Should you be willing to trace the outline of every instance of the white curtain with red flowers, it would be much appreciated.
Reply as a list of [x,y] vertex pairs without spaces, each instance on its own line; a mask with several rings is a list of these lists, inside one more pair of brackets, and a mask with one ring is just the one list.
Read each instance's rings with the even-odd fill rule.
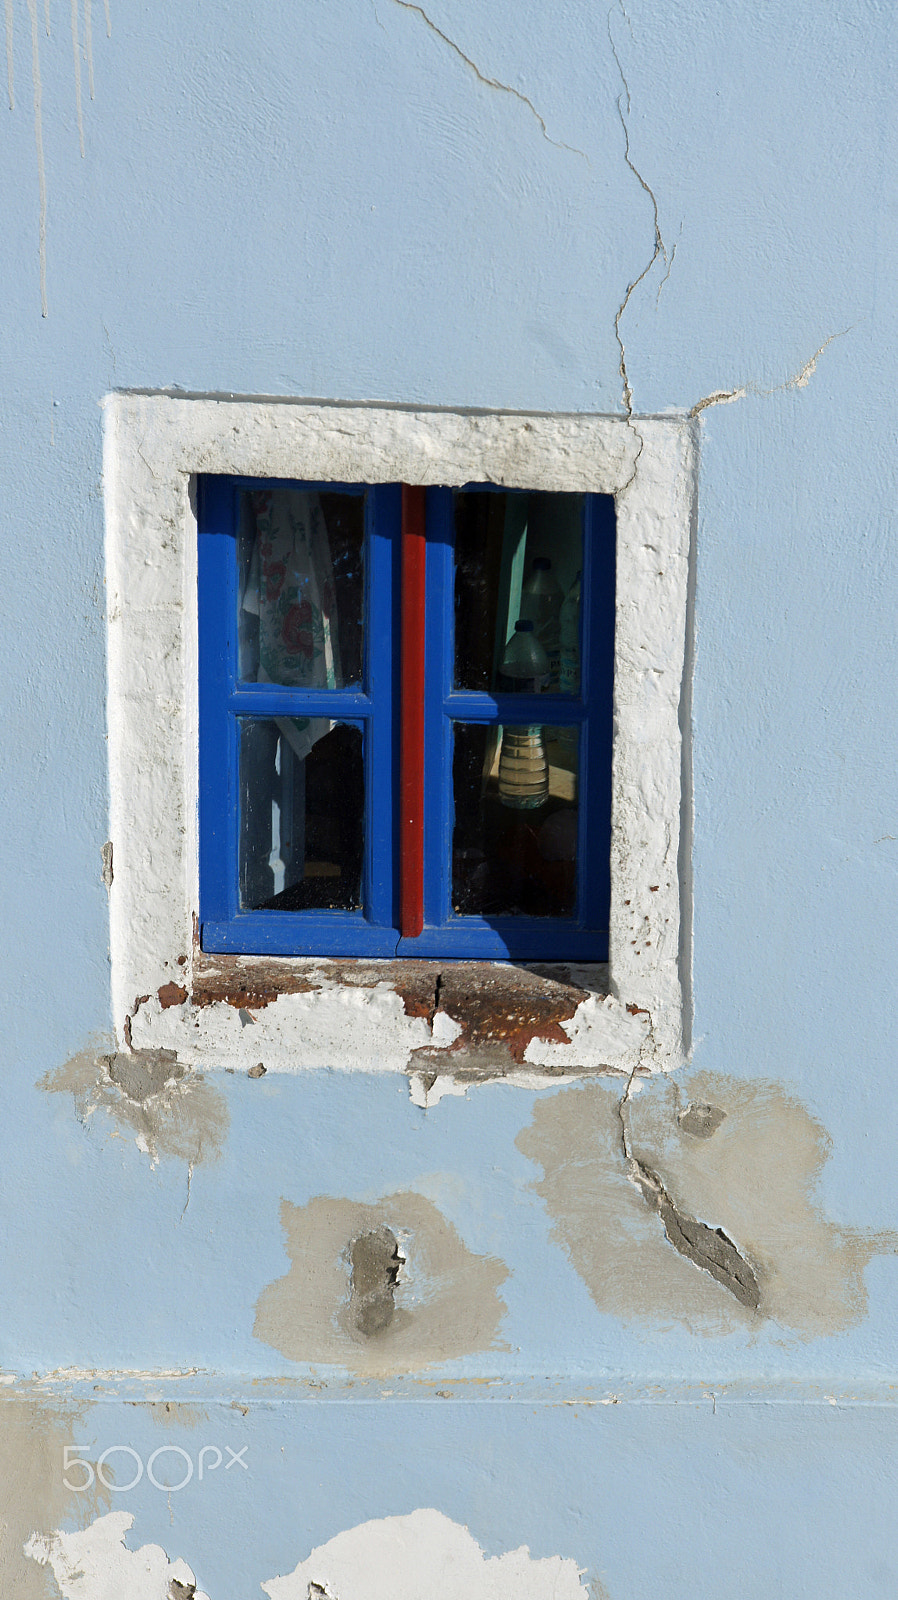
[[[333,568],[327,531],[318,494],[293,490],[256,491],[251,497],[255,520],[255,536],[242,603],[243,610],[259,619],[257,680],[287,686],[327,689],[342,686]],[[313,746],[333,725],[329,718],[278,719],[278,725],[298,757],[302,760]]]

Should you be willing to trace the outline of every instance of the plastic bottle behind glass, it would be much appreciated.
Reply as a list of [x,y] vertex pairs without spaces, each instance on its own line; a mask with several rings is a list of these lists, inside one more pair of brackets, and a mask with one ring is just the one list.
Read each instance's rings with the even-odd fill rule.
[[[535,809],[543,805],[548,796],[548,766],[540,726],[521,727],[504,725],[498,771],[498,787],[501,804],[518,809]],[[499,671],[498,688],[499,693],[538,693],[544,689],[549,679],[549,662],[545,651],[535,636],[533,620],[524,618],[516,623],[514,635],[508,643]]]
[[533,621],[536,637],[547,654],[549,667],[549,689],[557,690],[559,683],[560,661],[560,614],[564,597],[563,592],[551,570],[552,564],[548,557],[535,557],[532,563],[531,574],[522,589],[520,618]]

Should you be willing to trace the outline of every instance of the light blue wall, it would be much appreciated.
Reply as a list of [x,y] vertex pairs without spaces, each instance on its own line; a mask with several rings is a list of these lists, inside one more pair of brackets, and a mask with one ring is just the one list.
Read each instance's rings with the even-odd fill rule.
[[[25,1374],[63,1367],[204,1368],[249,1397],[252,1379],[297,1370],[252,1335],[254,1301],[287,1268],[277,1204],[325,1193],[364,1199],[410,1187],[430,1196],[473,1248],[507,1263],[505,1347],[459,1364],[449,1378],[501,1378],[503,1406],[366,1400],[335,1411],[300,1398],[245,1420],[260,1478],[232,1557],[223,1487],[179,1523],[179,1546],[215,1600],[246,1595],[345,1525],[429,1503],[469,1525],[484,1547],[573,1556],[620,1597],[893,1594],[898,1565],[887,1494],[898,1270],[888,1254],[867,1268],[868,1312],[852,1330],[807,1340],[777,1326],[716,1338],[600,1314],[555,1238],[515,1137],[531,1119],[533,1093],[494,1086],[422,1113],[410,1104],[405,1079],[220,1080],[232,1121],[222,1161],[194,1172],[188,1210],[184,1164],[150,1162],[97,1115],[83,1128],[67,1095],[39,1092],[36,1082],[109,1027],[108,930],[99,852],[107,833],[100,398],[115,387],[572,411],[622,410],[616,315],[654,252],[653,195],[663,247],[619,321],[636,413],[685,412],[720,390],[745,393],[702,411],[696,574],[694,939],[695,1068],[774,1081],[799,1098],[832,1138],[819,1203],[846,1226],[888,1228],[896,1215],[894,1072],[896,801],[894,488],[895,34],[893,7],[868,0],[759,6],[739,0],[612,6],[430,0],[427,15],[399,0],[131,5],[111,0],[112,38],[93,5],[94,100],[83,75],[85,159],[79,153],[68,8],[52,0],[50,38],[39,15],[48,317],[42,318],[31,30],[24,4],[13,15],[14,110],[3,110],[0,680],[3,684],[2,876],[4,1131],[0,1268],[4,1369]],[[579,1386],[627,1391],[614,1415],[552,1411]],[[138,1539],[167,1541],[168,1509],[135,1494]],[[716,1412],[694,1397],[719,1384],[745,1402]],[[809,1403],[828,1389],[871,1402],[851,1411]],[[98,1403],[86,1434],[107,1440],[113,1423]]]

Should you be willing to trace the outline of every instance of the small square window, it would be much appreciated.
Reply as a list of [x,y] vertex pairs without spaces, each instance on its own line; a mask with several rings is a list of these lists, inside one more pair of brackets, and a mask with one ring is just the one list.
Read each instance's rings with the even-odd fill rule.
[[[187,1065],[289,1071],[338,1065],[413,1072],[417,1060],[481,1072],[661,1069],[682,1061],[683,983],[689,968],[689,769],[688,567],[695,506],[695,425],[690,419],[561,416],[136,393],[105,399],[111,849],[103,855],[109,889],[112,1014],[123,1047],[173,1049]],[[535,636],[546,661],[533,651],[522,689],[503,663],[514,633]],[[457,995],[486,1011],[486,1032],[465,1035]],[[317,552],[286,568],[306,540]]]
[[615,522],[613,498],[593,493],[552,493],[472,485],[451,489],[205,477],[199,484],[200,923],[204,951],[248,954],[607,960],[610,875]]

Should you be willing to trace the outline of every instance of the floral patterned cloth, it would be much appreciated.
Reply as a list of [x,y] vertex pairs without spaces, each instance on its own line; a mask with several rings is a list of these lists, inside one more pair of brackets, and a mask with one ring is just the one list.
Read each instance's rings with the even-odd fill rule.
[[[332,560],[325,522],[317,494],[292,490],[257,491],[250,497],[255,517],[255,535],[241,608],[259,621],[257,681],[306,688],[333,688],[342,686]],[[334,724],[328,718],[277,719],[279,727],[301,760]]]

